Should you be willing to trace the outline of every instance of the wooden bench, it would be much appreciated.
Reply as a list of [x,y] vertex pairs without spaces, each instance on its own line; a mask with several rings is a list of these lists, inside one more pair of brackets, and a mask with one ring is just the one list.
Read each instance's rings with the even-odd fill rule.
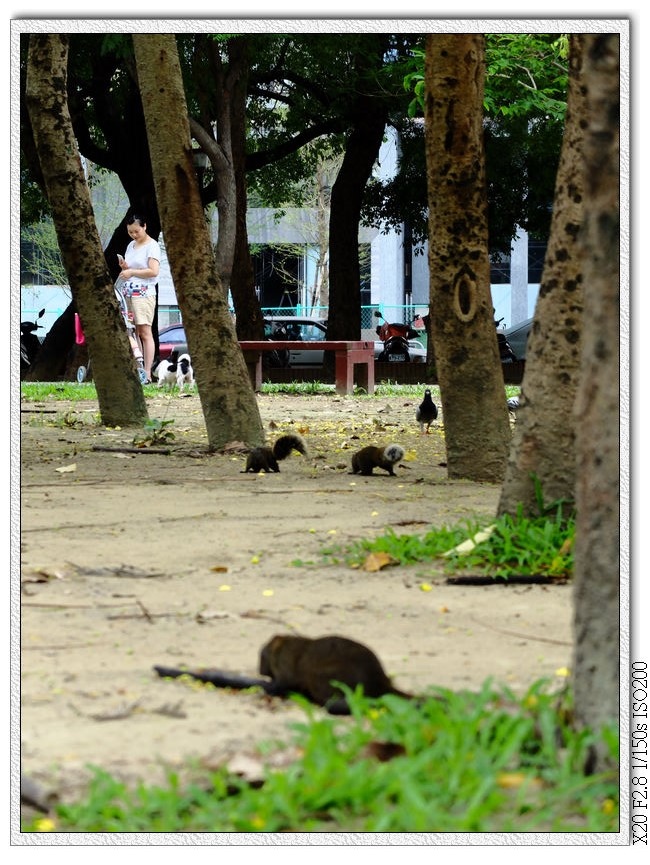
[[335,358],[335,378],[336,392],[342,395],[353,394],[356,374],[356,385],[365,389],[368,394],[374,393],[374,342],[361,340],[351,341],[318,341],[264,340],[262,341],[240,341],[239,345],[243,352],[255,391],[259,391],[262,384],[262,356],[264,352],[276,350],[314,350],[333,351]]

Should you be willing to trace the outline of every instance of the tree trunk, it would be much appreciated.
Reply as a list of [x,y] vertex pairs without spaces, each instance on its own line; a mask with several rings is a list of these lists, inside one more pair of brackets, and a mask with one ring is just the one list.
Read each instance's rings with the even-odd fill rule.
[[359,339],[361,332],[361,299],[359,249],[359,226],[364,191],[378,155],[388,118],[386,103],[382,98],[368,91],[367,76],[372,76],[372,69],[381,67],[386,38],[377,34],[373,50],[357,57],[357,84],[360,94],[352,111],[354,121],[346,144],[345,155],[331,191],[329,227],[329,311],[327,331],[327,339]]
[[499,514],[515,512],[521,503],[527,513],[538,513],[536,481],[540,484],[545,504],[562,501],[573,507],[576,480],[574,419],[572,413],[579,380],[583,301],[583,262],[579,239],[579,230],[585,216],[583,152],[586,104],[582,78],[583,35],[574,34],[570,38],[569,86],[564,136],[556,183],[550,234],[533,325],[529,336],[521,399],[505,479],[498,510]]
[[[584,320],[581,371],[575,410],[577,455],[575,578],[575,652],[574,665],[575,711],[577,724],[595,729],[619,719],[620,578],[619,481],[620,293],[620,243],[619,160],[620,153],[619,34],[584,35],[584,80],[587,96],[587,122],[585,141]],[[617,766],[616,758],[610,761],[603,750],[593,753],[592,768],[600,770]]]
[[61,253],[73,295],[83,326],[92,360],[101,416],[105,425],[135,425],[147,420],[147,410],[133,355],[101,247],[89,194],[76,144],[67,103],[67,75],[68,37],[58,34],[32,34],[30,38],[26,90],[26,99]]
[[264,434],[258,407],[245,362],[237,341],[225,294],[216,267],[195,175],[185,97],[175,37],[170,34],[133,34],[133,40],[159,209],[172,274],[194,367],[205,420],[210,449],[218,449],[234,439],[255,445],[263,442]]
[[235,308],[237,333],[240,339],[264,339],[264,322],[260,303],[255,292],[255,275],[248,241],[247,226],[246,136],[246,124],[247,74],[249,67],[248,37],[238,37],[229,48],[232,57],[239,62],[241,72],[233,89],[231,103],[231,127],[232,149],[236,188],[236,236],[231,281],[231,292]]
[[483,137],[484,37],[476,34],[427,35],[425,70],[425,129],[429,214],[429,250],[431,331],[444,417],[448,472],[449,478],[466,478],[478,481],[501,481],[504,476],[510,433],[503,378],[494,324],[488,252],[487,199]]

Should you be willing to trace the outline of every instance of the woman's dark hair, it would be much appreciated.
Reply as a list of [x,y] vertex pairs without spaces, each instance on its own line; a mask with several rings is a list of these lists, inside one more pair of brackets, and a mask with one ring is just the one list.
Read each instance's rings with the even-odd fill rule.
[[127,226],[132,224],[136,222],[143,228],[146,224],[146,219],[142,216],[137,214],[133,214],[127,217],[126,224]]

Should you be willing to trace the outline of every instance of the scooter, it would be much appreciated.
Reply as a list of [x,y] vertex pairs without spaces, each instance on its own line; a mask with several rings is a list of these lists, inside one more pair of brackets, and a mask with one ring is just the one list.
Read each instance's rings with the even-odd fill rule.
[[[288,350],[284,349],[277,349],[267,353],[266,361],[270,367],[279,368],[286,368],[290,366],[290,354]],[[284,323],[279,323],[274,328],[269,338],[272,340],[284,341],[296,338],[290,334],[288,326]]]
[[20,324],[20,330],[21,376],[25,373],[34,360],[40,349],[41,345],[41,341],[36,334],[37,329],[43,329],[42,325],[38,323],[45,313],[44,307],[39,312],[35,321],[22,321]]
[[497,329],[497,337],[500,359],[501,363],[506,364],[512,363],[517,361],[517,358],[509,343],[505,334],[502,330],[499,330],[499,325],[504,321],[504,317],[495,321],[495,326]]
[[382,320],[383,324],[376,325],[376,334],[385,346],[377,358],[377,362],[410,362],[411,359],[408,340],[417,338],[418,334],[410,324],[387,322],[380,311],[374,310],[374,316]]

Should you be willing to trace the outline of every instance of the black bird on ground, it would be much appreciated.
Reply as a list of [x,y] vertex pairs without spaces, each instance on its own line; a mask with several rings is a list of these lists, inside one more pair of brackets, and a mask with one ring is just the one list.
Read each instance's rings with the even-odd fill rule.
[[437,418],[438,412],[437,408],[432,399],[431,392],[428,388],[424,394],[424,398],[422,402],[418,407],[416,413],[416,420],[419,421],[421,434],[425,432],[424,428],[426,424],[426,433],[428,433],[431,423]]

